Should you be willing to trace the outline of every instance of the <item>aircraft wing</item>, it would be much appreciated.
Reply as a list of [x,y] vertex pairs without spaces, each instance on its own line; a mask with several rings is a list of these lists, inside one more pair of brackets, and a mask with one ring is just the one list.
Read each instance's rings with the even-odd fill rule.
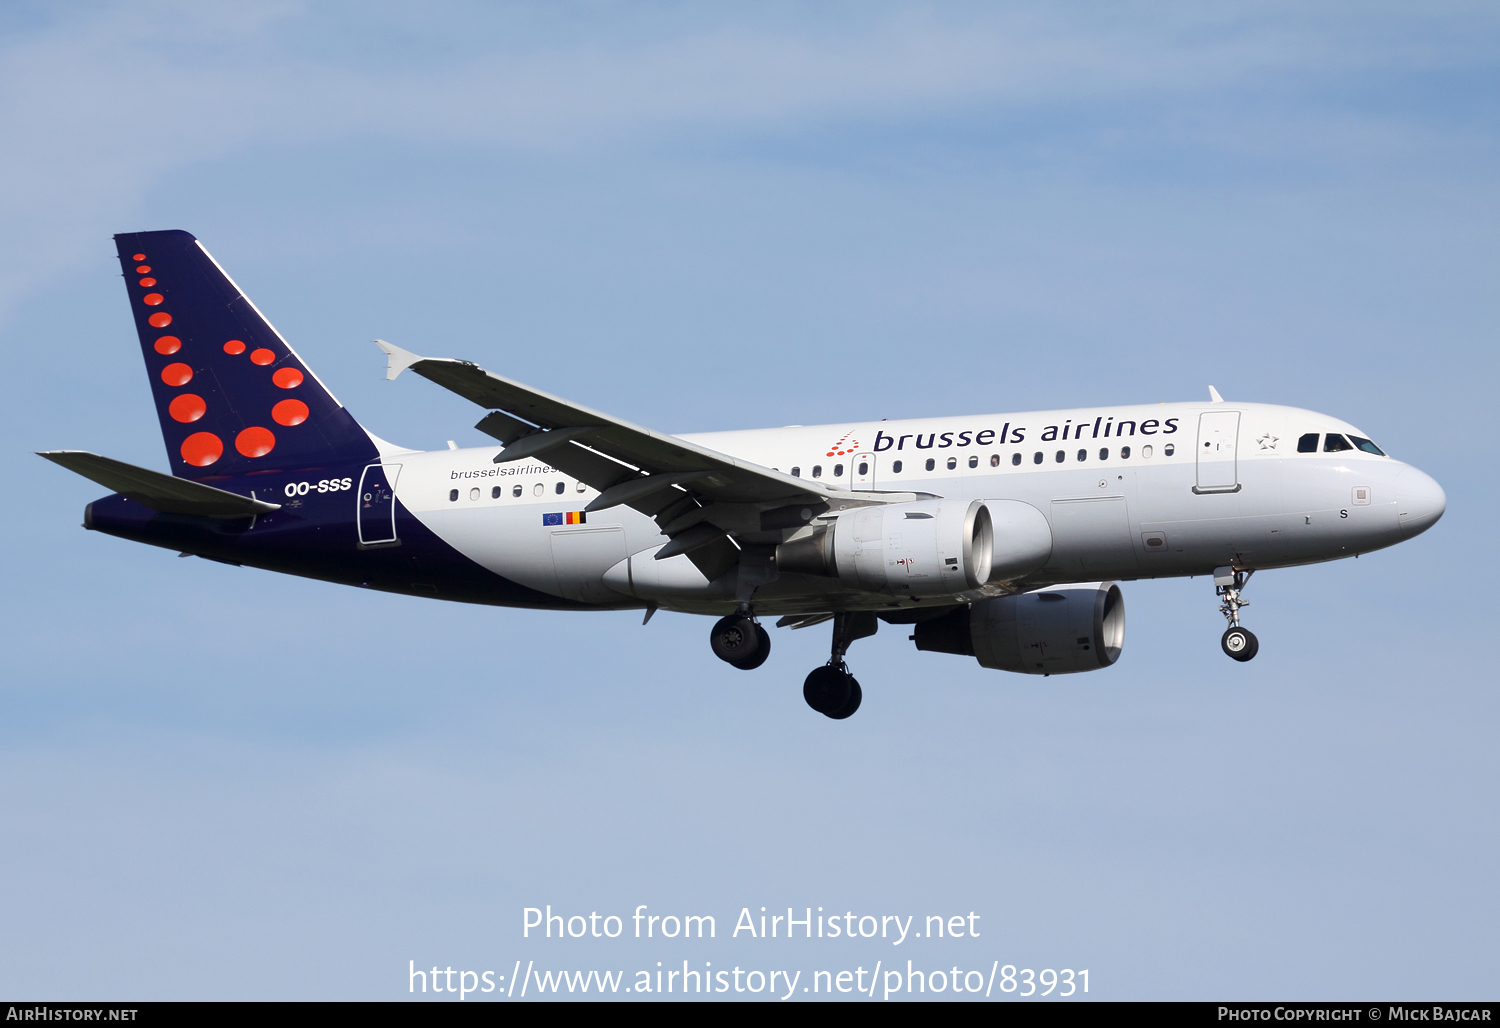
[[786,505],[852,497],[852,492],[797,478],[579,405],[492,373],[468,361],[419,357],[377,339],[389,359],[388,380],[407,368],[493,412],[475,427],[507,444],[496,463],[534,456],[602,492],[589,506],[597,511],[623,502],[651,514],[662,505],[646,501],[663,499],[662,494],[678,486],[710,502]]
[[222,518],[241,517],[267,513],[280,509],[279,504],[262,501],[204,484],[143,468],[85,451],[60,450],[37,453],[43,457],[149,508],[164,513],[196,514]]
[[817,515],[845,508],[913,499],[915,494],[856,491],[799,478],[592,410],[495,374],[465,360],[421,357],[379,339],[375,342],[388,356],[387,380],[408,369],[492,411],[475,426],[505,444],[495,463],[534,457],[601,492],[585,509],[600,510],[624,504],[653,517],[671,541],[657,553],[658,560],[684,553],[712,580],[738,560],[745,544],[770,542],[775,531],[799,526]]

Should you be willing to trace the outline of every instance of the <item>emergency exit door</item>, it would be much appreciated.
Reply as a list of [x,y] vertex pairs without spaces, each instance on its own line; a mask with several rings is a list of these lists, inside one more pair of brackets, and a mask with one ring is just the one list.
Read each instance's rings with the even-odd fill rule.
[[859,453],[854,456],[851,463],[851,487],[856,490],[871,490],[875,488],[875,459],[873,453]]
[[1237,492],[1240,487],[1237,480],[1237,436],[1240,418],[1239,411],[1213,411],[1200,414],[1197,451],[1197,483],[1193,491],[1199,493]]

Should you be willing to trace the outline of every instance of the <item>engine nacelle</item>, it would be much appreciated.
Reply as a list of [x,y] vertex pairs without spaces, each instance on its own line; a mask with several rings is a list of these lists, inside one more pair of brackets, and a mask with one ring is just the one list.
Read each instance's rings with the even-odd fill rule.
[[1041,511],[1019,500],[936,499],[861,507],[843,512],[833,524],[777,547],[777,564],[782,571],[832,576],[859,590],[922,597],[952,595],[978,589],[987,583],[1017,578],[1041,568],[1052,555],[1051,529]]
[[984,600],[917,624],[914,635],[917,649],[974,656],[986,668],[1030,674],[1062,674],[1096,670],[1115,664],[1123,647],[1125,620],[1123,597],[1118,584],[1108,582],[1064,585],[1029,593]]

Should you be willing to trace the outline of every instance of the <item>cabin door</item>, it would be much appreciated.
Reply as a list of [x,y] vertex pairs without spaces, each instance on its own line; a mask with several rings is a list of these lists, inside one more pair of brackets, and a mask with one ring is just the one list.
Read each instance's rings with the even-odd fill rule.
[[402,465],[371,464],[363,470],[357,495],[357,520],[358,542],[361,547],[399,545],[395,522],[396,505],[394,491],[395,483]]
[[1240,411],[1213,411],[1200,414],[1197,449],[1197,482],[1194,493],[1238,492],[1236,449]]

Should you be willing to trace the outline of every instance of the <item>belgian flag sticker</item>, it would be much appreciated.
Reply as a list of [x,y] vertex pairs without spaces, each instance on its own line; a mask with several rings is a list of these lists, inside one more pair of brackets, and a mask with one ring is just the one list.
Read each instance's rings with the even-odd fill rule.
[[543,526],[579,525],[586,523],[586,513],[582,511],[574,511],[570,512],[543,513]]

